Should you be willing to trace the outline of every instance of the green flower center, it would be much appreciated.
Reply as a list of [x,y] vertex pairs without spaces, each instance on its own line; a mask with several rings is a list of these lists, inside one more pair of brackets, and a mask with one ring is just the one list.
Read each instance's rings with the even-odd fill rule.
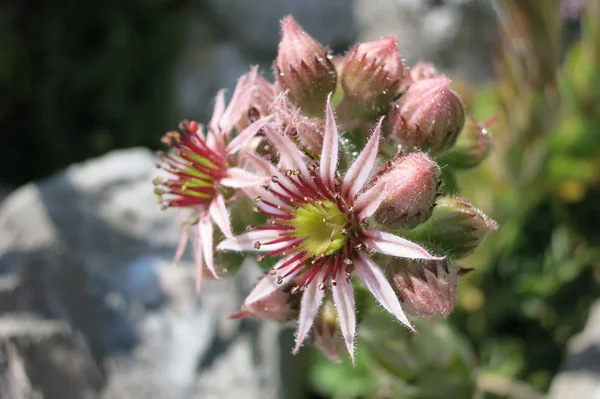
[[304,204],[298,207],[294,212],[294,217],[289,223],[295,227],[294,236],[304,241],[298,247],[310,256],[317,257],[331,255],[343,248],[347,240],[347,235],[345,227],[349,222],[347,217],[338,207],[335,203],[327,200]]

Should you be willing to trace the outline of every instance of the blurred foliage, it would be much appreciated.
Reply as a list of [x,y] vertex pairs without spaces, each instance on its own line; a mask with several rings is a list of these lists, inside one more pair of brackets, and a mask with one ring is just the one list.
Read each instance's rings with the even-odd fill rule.
[[600,294],[600,159],[600,0],[590,0],[579,21],[566,21],[560,13],[559,1],[501,0],[496,3],[500,24],[496,80],[485,87],[469,87],[465,82],[457,82],[456,88],[462,95],[469,114],[480,120],[495,118],[489,128],[494,140],[494,151],[481,167],[466,171],[445,171],[446,190],[459,192],[499,222],[500,228],[471,256],[461,261],[459,265],[476,269],[461,279],[458,308],[448,320],[417,322],[418,335],[411,335],[388,319],[363,320],[359,334],[358,365],[354,371],[346,362],[341,368],[319,361],[312,373],[318,391],[336,398],[468,398],[541,398],[561,365],[568,339],[583,329],[591,305]]
[[68,164],[101,154],[112,148],[145,145],[155,147],[161,134],[172,122],[171,108],[172,70],[182,42],[184,10],[178,0],[135,0],[124,2],[114,0],[83,2],[75,0],[62,0],[51,2],[36,0],[23,1],[10,0],[0,3],[0,124],[5,152],[0,159],[0,180],[5,183],[18,184],[41,177]]

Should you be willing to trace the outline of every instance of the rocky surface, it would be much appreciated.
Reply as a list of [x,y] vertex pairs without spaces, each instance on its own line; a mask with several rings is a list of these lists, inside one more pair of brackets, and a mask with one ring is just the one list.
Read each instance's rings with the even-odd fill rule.
[[553,399],[574,398],[596,398],[600,397],[600,301],[597,301],[592,307],[584,330],[570,340],[565,361],[559,373],[554,379],[551,386],[549,398]]
[[[151,180],[155,172],[153,154],[143,148],[115,152],[73,167],[39,184],[30,184],[15,191],[0,205],[0,383],[5,389],[0,398],[150,398],[292,398],[303,393],[301,373],[295,380],[299,385],[286,393],[282,389],[286,372],[298,372],[302,357],[289,356],[289,332],[282,333],[276,324],[229,320],[227,316],[236,310],[260,273],[252,262],[244,265],[235,278],[206,284],[200,300],[194,292],[193,268],[188,257],[178,268],[170,264],[179,233],[174,213],[160,211],[153,198]],[[49,367],[55,370],[47,375],[40,371]]]

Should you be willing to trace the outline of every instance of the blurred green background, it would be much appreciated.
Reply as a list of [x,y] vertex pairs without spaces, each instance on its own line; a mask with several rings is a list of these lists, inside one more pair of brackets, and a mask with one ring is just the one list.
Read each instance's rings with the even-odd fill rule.
[[[359,365],[354,369],[348,364],[332,365],[316,354],[310,377],[316,397],[355,398],[390,398],[537,397],[547,391],[564,358],[568,340],[583,328],[592,304],[600,292],[600,0],[591,0],[584,11],[568,9],[557,0],[495,1],[498,23],[496,47],[488,50],[494,54],[495,79],[479,86],[460,79],[454,82],[470,114],[482,121],[498,115],[490,130],[494,140],[494,151],[480,168],[455,174],[458,191],[499,222],[500,227],[476,253],[460,264],[476,270],[461,279],[458,308],[447,320],[425,320],[418,323],[419,335],[412,336],[380,314],[364,321],[359,337]],[[99,155],[115,148],[135,146],[158,147],[159,137],[181,117],[175,98],[175,69],[182,52],[190,3],[174,0],[105,1],[92,8],[89,3],[67,0],[57,3],[13,0],[0,4],[0,127],[3,149],[0,159],[0,183],[13,186],[41,178],[74,162]],[[343,49],[344,39],[334,46]],[[203,11],[201,2],[193,6]]]

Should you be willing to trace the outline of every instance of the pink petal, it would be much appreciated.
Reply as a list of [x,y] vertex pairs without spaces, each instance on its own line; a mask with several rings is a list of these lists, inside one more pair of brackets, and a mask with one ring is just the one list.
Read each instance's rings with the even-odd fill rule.
[[356,159],[345,175],[342,187],[342,194],[347,198],[351,200],[362,188],[375,164],[378,153],[380,135],[380,131],[383,119],[382,117],[369,140],[361,153]]
[[[244,302],[245,305],[249,305],[266,297],[275,291],[282,288],[296,276],[302,270],[297,270],[288,276],[283,278],[282,282],[278,284],[276,275],[272,275],[268,273],[262,278],[247,297]],[[286,262],[294,256],[296,255],[294,254],[281,258],[274,267],[276,269],[280,265]]]
[[209,214],[206,213],[202,215],[198,224],[198,231],[202,245],[203,253],[207,268],[208,268],[216,279],[221,279],[216,272],[214,265],[213,250],[213,228],[212,221]]
[[201,238],[199,232],[196,232],[193,245],[193,250],[194,260],[196,268],[196,292],[198,295],[200,294],[201,286],[203,279],[203,264],[202,247],[202,243]]
[[218,92],[216,97],[215,104],[213,112],[212,117],[209,123],[209,130],[215,131],[219,131],[219,123],[222,117],[225,110],[225,90],[223,89]]
[[244,170],[240,168],[228,168],[227,171],[226,176],[220,180],[220,183],[225,186],[235,188],[241,188],[256,185],[263,184],[268,181],[268,177],[260,176],[250,172]]
[[264,242],[277,239],[278,235],[276,231],[268,230],[260,230],[246,233],[226,239],[217,245],[217,250],[223,250],[238,251],[242,252],[246,251],[261,252],[275,250],[289,244],[289,242],[285,242],[271,245],[261,245],[260,249],[257,250],[254,245],[257,241]]
[[[243,189],[244,193],[251,199],[254,200],[256,206],[262,210],[270,213],[283,215],[283,212],[292,211],[293,209],[290,205],[284,202],[278,197],[274,195],[271,191],[267,190],[262,187],[258,186],[254,186],[252,187],[247,187]],[[257,197],[269,202],[278,207],[279,208],[275,208],[263,201],[256,202]]]
[[189,239],[191,227],[189,224],[185,224],[184,223],[182,232],[181,232],[175,255],[173,261],[174,266],[178,263],[182,256],[187,245],[187,243]]
[[358,253],[359,258],[355,265],[355,271],[362,283],[373,295],[376,299],[383,307],[411,330],[415,331],[402,309],[401,305],[393,289],[386,278],[384,274],[375,262],[362,252]]
[[331,92],[327,98],[325,130],[323,140],[323,144],[320,161],[320,171],[321,177],[327,186],[333,189],[336,169],[337,168],[338,156],[339,137],[335,119],[331,105]]
[[250,151],[242,150],[241,152],[245,159],[251,163],[260,175],[261,174],[267,176],[271,176],[279,172],[278,169],[265,159],[262,157]]
[[260,119],[254,122],[237,135],[229,144],[227,147],[227,153],[232,154],[236,152],[247,144],[249,140],[251,140],[265,124],[274,117],[271,115]]
[[353,288],[351,282],[344,277],[337,280],[337,285],[332,288],[333,297],[336,307],[342,333],[344,337],[345,343],[353,364],[355,363],[354,354],[354,340],[356,332],[356,325],[355,302]]
[[323,298],[325,294],[325,290],[319,289],[319,285],[317,282],[322,280],[326,271],[323,267],[322,270],[318,272],[312,283],[308,285],[307,290],[303,293],[298,322],[299,324],[296,336],[296,344],[292,354],[296,354],[305,339],[313,324],[315,318],[317,314]]
[[225,203],[224,198],[221,194],[218,194],[210,204],[209,209],[209,213],[212,219],[217,225],[225,236],[229,238],[233,236],[230,225],[229,216]]
[[428,251],[419,245],[411,241],[392,234],[377,230],[365,230],[364,232],[367,237],[363,241],[367,247],[383,254],[398,257],[418,259],[440,260],[444,258],[431,255]]
[[[291,141],[288,137],[273,129],[268,126],[265,129],[265,135],[274,146],[276,151],[278,151],[280,157],[280,161],[285,169],[298,169],[302,175],[306,176],[310,175],[305,163],[304,156],[293,141]],[[312,181],[311,179],[305,179],[310,185]]]
[[375,213],[386,196],[386,184],[380,185],[379,184],[372,187],[358,196],[354,204],[354,209],[357,213],[359,219],[364,219],[368,218]]

